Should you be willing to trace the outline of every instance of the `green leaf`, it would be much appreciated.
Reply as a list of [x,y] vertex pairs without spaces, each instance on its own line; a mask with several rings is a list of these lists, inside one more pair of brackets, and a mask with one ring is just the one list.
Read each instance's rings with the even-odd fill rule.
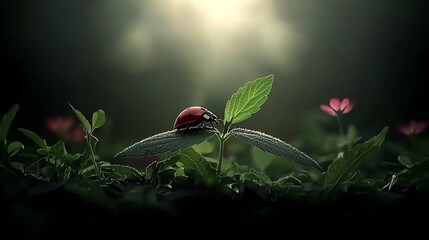
[[64,173],[63,182],[65,183],[69,180],[71,173],[72,169],[71,167],[67,167],[64,171]]
[[24,168],[24,163],[13,161],[11,163],[10,161],[10,166],[13,167],[13,168],[18,170],[23,173],[26,171],[26,168]]
[[114,164],[110,164],[108,165],[102,166],[102,169],[105,170],[107,169],[113,171],[114,175],[118,178],[122,180],[124,180],[132,178],[136,178],[141,179],[142,177],[141,173],[136,169],[130,166]]
[[212,185],[216,180],[216,171],[215,169],[211,167],[210,163],[203,158],[205,157],[203,157],[191,148],[190,148],[183,150],[179,153],[180,159],[179,161],[184,164],[184,170],[187,175],[188,175],[190,171],[196,172],[202,179],[206,185]]
[[22,128],[18,128],[18,132],[19,131],[34,142],[40,147],[43,148],[47,148],[46,141],[40,137],[35,133],[33,131]]
[[398,156],[398,160],[400,163],[408,168],[412,168],[411,167],[413,164],[410,158],[405,156]]
[[364,161],[366,156],[374,152],[380,147],[383,142],[388,131],[388,127],[385,127],[379,134],[367,141],[361,144],[357,145],[349,151],[345,153],[343,157],[335,161],[329,166],[327,171],[324,175],[324,185],[333,189],[341,183],[349,181],[353,176],[355,176],[358,168]]
[[67,162],[71,164],[72,163],[73,163],[77,160],[83,155],[79,153],[74,154],[66,153],[64,157],[64,158]]
[[[87,176],[96,174],[95,165],[91,164],[88,164],[87,166],[80,169],[78,174],[80,175],[78,176]],[[97,164],[97,168],[100,169],[107,165],[111,164],[109,163],[104,161],[100,161],[95,164]]]
[[251,81],[247,83],[236,92],[235,92],[231,98],[227,103],[225,109],[225,117],[224,121],[226,126],[240,122],[248,118],[253,114],[259,111],[263,103],[267,100],[269,92],[270,92],[274,78],[273,74]]
[[18,104],[14,104],[8,111],[8,112],[4,114],[0,122],[0,141],[1,141],[5,140],[7,135],[14,118],[15,118],[16,114],[17,113],[19,109],[19,105]]
[[40,169],[41,173],[42,176],[48,181],[55,180],[58,175],[57,168],[50,165],[46,165]]
[[322,170],[319,164],[309,156],[292,146],[279,139],[261,132],[256,131],[252,130],[239,128],[236,128],[232,130],[231,129],[230,134],[259,148],[274,155],[290,160],[294,161],[300,164],[317,169],[317,170],[322,171]]
[[153,162],[146,167],[144,178],[148,180],[152,178],[165,170],[169,169],[172,165],[176,164],[180,159],[180,157],[179,156],[175,156],[173,157],[172,157],[162,161]]
[[271,186],[273,182],[272,181],[268,176],[261,172],[257,171],[253,169],[250,169],[250,172],[244,173],[242,176],[243,180],[248,181],[253,181],[260,184],[264,185]]
[[287,176],[282,177],[272,183],[276,186],[291,185],[302,186],[302,181],[297,178],[293,176],[293,173]]
[[44,148],[40,148],[36,150],[37,153],[44,156],[47,156],[48,154],[47,150]]
[[101,109],[100,109],[93,113],[92,118],[92,128],[93,130],[100,127],[104,125],[106,119],[105,116],[105,112]]
[[49,148],[48,152],[54,159],[59,160],[63,163],[67,160],[67,153],[64,142],[62,141],[58,141],[58,142]]
[[17,154],[22,149],[24,149],[24,147],[22,143],[15,141],[11,143],[10,143],[7,148],[7,152],[9,157],[11,157]]
[[89,122],[86,118],[81,112],[77,110],[69,103],[69,105],[79,120],[83,126],[83,127],[86,132],[86,133],[90,133],[91,131],[91,126]]
[[115,155],[115,157],[139,157],[152,155],[156,155],[167,152],[172,152],[177,150],[186,148],[195,144],[197,144],[212,137],[212,136],[219,131],[215,130],[194,129],[186,131],[180,131],[174,130],[158,134],[145,139],[130,146]]

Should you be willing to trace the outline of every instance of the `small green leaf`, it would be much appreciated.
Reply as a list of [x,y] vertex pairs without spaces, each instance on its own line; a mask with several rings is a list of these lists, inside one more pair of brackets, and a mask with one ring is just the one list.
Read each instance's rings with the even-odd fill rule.
[[15,141],[11,143],[10,143],[7,148],[7,152],[9,157],[11,157],[17,154],[22,149],[24,149],[24,147],[22,143]]
[[409,158],[405,156],[398,156],[398,160],[400,163],[408,168],[412,168],[411,167],[413,164],[410,158]]
[[264,185],[271,186],[273,182],[272,181],[268,176],[261,172],[257,171],[253,169],[250,169],[250,172],[244,173],[242,176],[244,181],[253,181],[260,184]]
[[61,163],[63,163],[66,161],[66,157],[67,153],[64,142],[62,141],[58,141],[58,142],[49,148],[48,152],[54,159],[61,160]]
[[175,156],[165,160],[153,162],[146,167],[144,178],[148,180],[152,178],[165,170],[169,169],[172,165],[176,164],[180,159],[180,157],[179,156]]
[[100,127],[104,125],[106,119],[105,116],[105,112],[101,109],[100,109],[93,113],[92,118],[92,128],[93,130]]
[[23,173],[25,172],[24,163],[13,161],[11,163],[10,161],[10,166],[22,172]]
[[74,154],[66,153],[64,157],[65,160],[69,163],[73,163],[77,160],[83,155],[79,153]]
[[54,177],[56,180],[57,174],[57,168],[50,165],[46,165],[40,169],[42,177],[43,176],[48,181],[54,180]]
[[290,174],[290,175],[282,177],[275,181],[274,180],[274,185],[278,186],[287,185],[289,184],[290,185],[302,186],[302,181],[297,178],[292,175],[294,174]]
[[16,114],[17,113],[19,109],[19,105],[18,104],[14,104],[8,111],[8,112],[4,114],[0,122],[0,141],[1,141],[5,140],[7,135],[14,118],[15,118]]
[[90,133],[91,131],[91,126],[89,122],[86,118],[81,112],[77,110],[69,103],[69,105],[73,111],[76,115],[79,120],[83,126],[83,127],[86,132],[86,133]]
[[383,142],[388,131],[388,127],[385,127],[379,134],[367,141],[354,147],[349,151],[344,154],[344,156],[339,159],[334,161],[328,168],[327,172],[323,174],[324,180],[324,185],[333,189],[341,183],[349,181],[355,175],[358,168],[364,161],[366,156],[373,152],[379,148]]
[[35,133],[33,131],[22,128],[18,128],[18,132],[19,131],[34,142],[41,148],[47,148],[46,141],[40,137]]
[[64,175],[63,180],[64,183],[68,181],[70,177],[72,169],[71,167],[67,167],[64,171]]
[[178,167],[174,175],[176,177],[174,178],[181,177],[185,177],[186,175],[183,167],[179,167],[179,169]]
[[272,86],[274,76],[272,74],[267,76],[251,81],[247,83],[236,92],[235,92],[231,98],[227,103],[225,109],[224,121],[226,126],[240,122],[248,118],[253,114],[259,111],[261,106],[267,99]]
[[[96,174],[96,166],[91,163],[92,164],[87,164],[86,167],[82,167],[79,171],[79,176],[88,176]],[[104,167],[105,165],[109,165],[110,163],[104,161],[100,161],[95,164],[97,164],[97,168],[100,169]]]
[[203,157],[191,148],[187,148],[189,149],[182,150],[179,155],[180,156],[180,160],[179,161],[183,163],[185,172],[188,176],[189,171],[193,171],[197,173],[202,179],[206,185],[211,185],[215,182],[216,178],[216,171],[215,169],[211,167],[210,163],[203,158],[205,157]]
[[191,129],[193,130],[181,131],[174,130],[158,134],[145,139],[130,146],[115,155],[115,157],[139,157],[152,155],[156,155],[167,152],[172,152],[181,149],[183,149],[202,142],[212,137],[218,130]]
[[141,179],[142,176],[140,172],[136,169],[130,166],[114,164],[110,164],[108,165],[102,166],[102,169],[105,170],[107,169],[113,171],[114,175],[118,178],[122,180],[124,180],[132,178],[136,178]]
[[44,156],[47,156],[48,154],[45,148],[40,148],[36,150],[37,153]]
[[261,132],[256,131],[252,130],[239,128],[236,128],[232,130],[231,129],[230,134],[259,148],[274,155],[290,160],[294,161],[300,164],[317,169],[317,170],[322,171],[322,170],[319,164],[309,156],[292,146],[279,139]]

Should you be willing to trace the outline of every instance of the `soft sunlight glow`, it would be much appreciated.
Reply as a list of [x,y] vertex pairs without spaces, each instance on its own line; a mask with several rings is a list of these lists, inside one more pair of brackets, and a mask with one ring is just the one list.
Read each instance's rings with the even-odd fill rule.
[[179,0],[174,3],[179,4],[188,5],[187,7],[193,8],[204,17],[206,22],[214,25],[219,24],[227,28],[232,26],[237,28],[247,16],[252,8],[257,3],[262,1],[260,0]]
[[139,0],[138,5],[140,10],[139,14],[128,23],[115,51],[113,57],[115,65],[119,65],[128,71],[138,73],[151,68],[167,58],[169,62],[179,62],[181,68],[187,72],[189,81],[195,82],[197,92],[203,97],[206,93],[206,89],[216,90],[219,82],[235,80],[241,81],[258,76],[261,65],[270,68],[281,68],[284,72],[293,65],[292,59],[298,43],[302,42],[294,31],[281,19],[273,9],[271,0],[175,0],[151,1]]

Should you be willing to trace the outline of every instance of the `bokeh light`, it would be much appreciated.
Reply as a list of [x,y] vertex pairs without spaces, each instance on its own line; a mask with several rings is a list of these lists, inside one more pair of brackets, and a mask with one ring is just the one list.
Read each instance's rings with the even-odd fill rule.
[[214,92],[221,92],[225,87],[231,90],[226,84],[232,81],[243,81],[242,77],[233,77],[245,73],[246,76],[258,76],[258,65],[262,62],[270,67],[287,69],[292,66],[294,57],[299,41],[299,35],[284,21],[277,16],[274,12],[272,1],[252,0],[242,0],[234,1],[222,0],[218,1],[210,0],[206,1],[186,0],[169,0],[167,1],[139,1],[137,5],[137,13],[135,17],[125,28],[112,55],[115,65],[119,65],[122,69],[134,73],[144,72],[158,64],[162,64],[159,56],[163,54],[178,55],[185,71],[187,80],[192,83],[193,92],[198,93],[191,95],[191,101],[203,103],[208,100],[204,98]]

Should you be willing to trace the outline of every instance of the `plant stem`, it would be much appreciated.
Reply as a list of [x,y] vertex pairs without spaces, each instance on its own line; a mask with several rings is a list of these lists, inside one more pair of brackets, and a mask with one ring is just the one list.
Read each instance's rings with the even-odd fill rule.
[[24,169],[24,173],[25,172],[32,167],[34,166],[32,165],[35,165],[39,163],[40,161],[45,160],[48,158],[44,159],[46,158],[41,158],[39,159],[35,162],[31,164]]
[[337,114],[337,121],[339,129],[339,133],[341,138],[344,138],[344,131],[342,125],[342,116],[341,114]]
[[219,177],[221,172],[222,163],[223,157],[224,143],[225,141],[224,134],[223,134],[219,136],[219,141],[220,145],[219,152],[218,160],[217,173],[217,177]]
[[222,162],[223,158],[224,144],[228,137],[229,127],[230,129],[231,124],[229,123],[224,124],[223,131],[222,133],[217,135],[219,140],[220,145],[219,150],[218,160],[217,173],[217,174],[218,179],[221,173]]
[[[96,162],[95,157],[94,151],[92,147],[91,140],[89,140],[93,138],[92,134],[88,134],[87,139],[87,143],[89,151],[90,151],[91,159],[93,163],[96,174],[98,178],[102,178],[101,174]],[[95,137],[94,137],[96,141],[97,141]]]
[[342,117],[343,117],[342,113],[337,113],[337,120],[338,126],[340,137],[340,145],[341,145],[340,147],[344,149],[345,152],[347,149],[347,144],[345,144],[345,137],[342,121]]

